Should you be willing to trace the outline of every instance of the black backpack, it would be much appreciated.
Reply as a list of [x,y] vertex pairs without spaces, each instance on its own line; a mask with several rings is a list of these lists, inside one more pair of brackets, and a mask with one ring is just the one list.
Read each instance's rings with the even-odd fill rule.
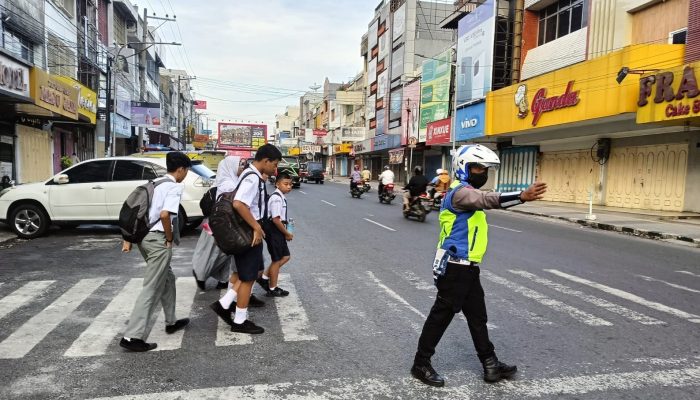
[[[236,255],[241,254],[250,249],[253,239],[253,230],[248,224],[236,211],[233,206],[233,202],[238,189],[245,178],[252,174],[256,175],[254,171],[249,171],[242,175],[234,191],[222,194],[218,197],[209,217],[209,226],[212,231],[213,236],[218,246],[225,254],[232,255]],[[259,207],[263,207],[263,202],[266,195],[263,194],[263,190],[259,190],[260,200]],[[259,177],[259,184],[264,182]],[[265,206],[265,215],[266,213],[266,204]]]
[[119,215],[119,225],[123,239],[131,243],[140,243],[152,228],[158,221],[151,222],[149,216],[155,187],[170,180],[165,178],[155,181],[150,181],[134,189],[124,202]]
[[217,187],[212,187],[205,193],[199,203],[200,208],[204,217],[209,217],[213,209],[216,202]]

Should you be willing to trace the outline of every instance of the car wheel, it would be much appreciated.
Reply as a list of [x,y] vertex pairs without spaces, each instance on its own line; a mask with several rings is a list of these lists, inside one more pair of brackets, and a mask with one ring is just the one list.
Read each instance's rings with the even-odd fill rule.
[[41,236],[45,233],[49,226],[49,218],[48,216],[42,207],[32,204],[26,203],[28,204],[22,204],[14,208],[12,212],[9,220],[12,230],[16,233],[18,237],[25,239],[33,239]]

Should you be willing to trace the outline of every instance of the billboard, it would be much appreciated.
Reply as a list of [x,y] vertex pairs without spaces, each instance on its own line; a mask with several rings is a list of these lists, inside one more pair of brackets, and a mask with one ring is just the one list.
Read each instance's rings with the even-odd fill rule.
[[401,125],[403,126],[401,144],[406,145],[410,137],[418,138],[419,118],[420,114],[419,110],[420,100],[420,81],[417,80],[403,87],[403,96],[402,119]]
[[392,81],[401,77],[404,71],[404,58],[405,46],[402,46],[395,50],[392,57],[391,72],[391,76],[390,80]]
[[381,135],[385,133],[385,109],[381,109],[376,111],[376,125],[375,136],[377,136]]
[[390,103],[389,120],[392,121],[396,120],[401,119],[402,113],[402,92],[401,88],[398,89],[391,92]]
[[161,116],[160,103],[139,102],[131,101],[131,123],[133,126],[146,127],[156,127],[161,125]]
[[194,103],[194,108],[200,110],[206,110],[207,108],[207,101],[203,100],[195,100]]
[[372,59],[368,64],[368,85],[373,83],[376,82],[377,78],[377,73],[376,75],[377,69],[377,61],[376,59]]
[[218,148],[223,149],[250,149],[255,150],[267,142],[267,125],[235,123],[228,123],[220,122],[218,125]]
[[484,136],[485,128],[485,102],[480,102],[457,110],[456,114],[455,129],[455,135],[456,141],[463,141]]
[[485,94],[491,90],[493,67],[496,12],[497,0],[488,0],[477,7],[475,11],[467,15],[460,20],[458,26],[457,65],[456,80],[457,78],[456,99],[458,105],[485,97]]
[[371,51],[377,44],[377,38],[379,22],[378,20],[375,20],[371,25],[368,32],[368,52],[372,52]]
[[388,55],[391,48],[390,41],[390,35],[387,31],[383,35],[378,38],[379,43],[378,52],[378,57],[377,59],[381,61],[381,60],[385,59],[387,55]]
[[451,50],[447,50],[434,58],[423,61],[423,72],[421,80],[420,115],[419,142],[424,142],[426,137],[428,123],[446,118],[449,116],[450,104],[451,64]]
[[376,95],[372,95],[367,98],[366,109],[366,119],[368,120],[374,118],[375,118],[376,110]]
[[406,24],[406,5],[405,3],[393,13],[393,18],[392,33],[393,41],[396,42],[403,34],[405,30]]
[[386,94],[389,86],[388,74],[389,70],[384,70],[378,77],[378,84],[376,98],[379,99],[383,98]]

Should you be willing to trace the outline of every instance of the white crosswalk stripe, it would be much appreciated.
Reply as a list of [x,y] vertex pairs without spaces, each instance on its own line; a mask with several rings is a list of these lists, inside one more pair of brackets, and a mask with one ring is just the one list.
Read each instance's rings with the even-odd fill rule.
[[0,300],[0,319],[1,319],[12,312],[41,295],[43,293],[40,293],[56,281],[33,281],[26,284]]
[[680,270],[675,272],[683,274],[700,278],[700,274],[696,274],[692,272],[683,270]]
[[[153,342],[158,344],[156,351],[171,350],[180,349],[185,331],[181,330],[172,334],[166,334],[165,329],[164,313],[159,312],[156,322],[148,339],[149,342]],[[197,291],[197,287],[193,277],[187,277],[176,279],[176,317],[181,318],[188,317],[190,314],[195,295]]]
[[102,312],[98,315],[86,330],[78,337],[64,355],[70,357],[83,357],[100,355],[105,353],[110,345],[114,343],[115,337],[126,329],[126,323],[133,307],[134,302],[141,290],[143,283],[143,278],[134,278],[129,281]]
[[515,283],[486,271],[481,272],[488,280],[504,286],[526,297],[534,300],[559,312],[564,313],[577,320],[591,326],[611,326],[612,323],[557,300],[548,297],[538,292]]
[[700,290],[693,289],[685,286],[673,283],[658,279],[643,275],[635,275],[647,281],[651,282],[655,282],[662,283],[668,286],[685,291],[691,292],[694,293],[700,293]]
[[687,320],[694,323],[700,323],[700,316],[696,315],[674,308],[662,304],[657,302],[650,301],[641,297],[625,291],[601,284],[553,269],[546,269],[545,271],[569,280],[578,283],[600,290],[607,293],[624,299],[647,307],[655,310],[673,315],[679,318]]
[[555,290],[561,293],[580,298],[585,301],[612,312],[623,316],[637,322],[647,325],[655,325],[664,324],[664,322],[602,299],[573,289],[569,287],[521,270],[510,270],[511,273],[527,278],[535,282]]
[[84,279],[80,281],[51,304],[24,324],[10,336],[0,343],[0,359],[9,359],[20,358],[24,356],[29,352],[48,334],[67,317],[89,296],[106,280],[98,278],[96,279]]
[[283,298],[276,298],[277,311],[285,341],[299,341],[318,340],[317,336],[311,333],[311,327],[309,323],[307,315],[300,300],[295,287],[289,274],[280,274],[279,278],[289,292],[289,295]]

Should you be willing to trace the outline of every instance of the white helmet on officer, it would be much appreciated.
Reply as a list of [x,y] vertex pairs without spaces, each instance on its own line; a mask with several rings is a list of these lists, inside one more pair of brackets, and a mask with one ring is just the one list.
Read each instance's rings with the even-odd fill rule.
[[500,165],[500,160],[497,154],[488,148],[479,144],[473,145],[464,145],[459,147],[453,155],[453,162],[452,166],[454,172],[455,178],[464,183],[468,184],[477,189],[484,185],[488,177],[488,171],[478,175],[470,173],[470,167],[475,165],[485,168],[498,168]]

